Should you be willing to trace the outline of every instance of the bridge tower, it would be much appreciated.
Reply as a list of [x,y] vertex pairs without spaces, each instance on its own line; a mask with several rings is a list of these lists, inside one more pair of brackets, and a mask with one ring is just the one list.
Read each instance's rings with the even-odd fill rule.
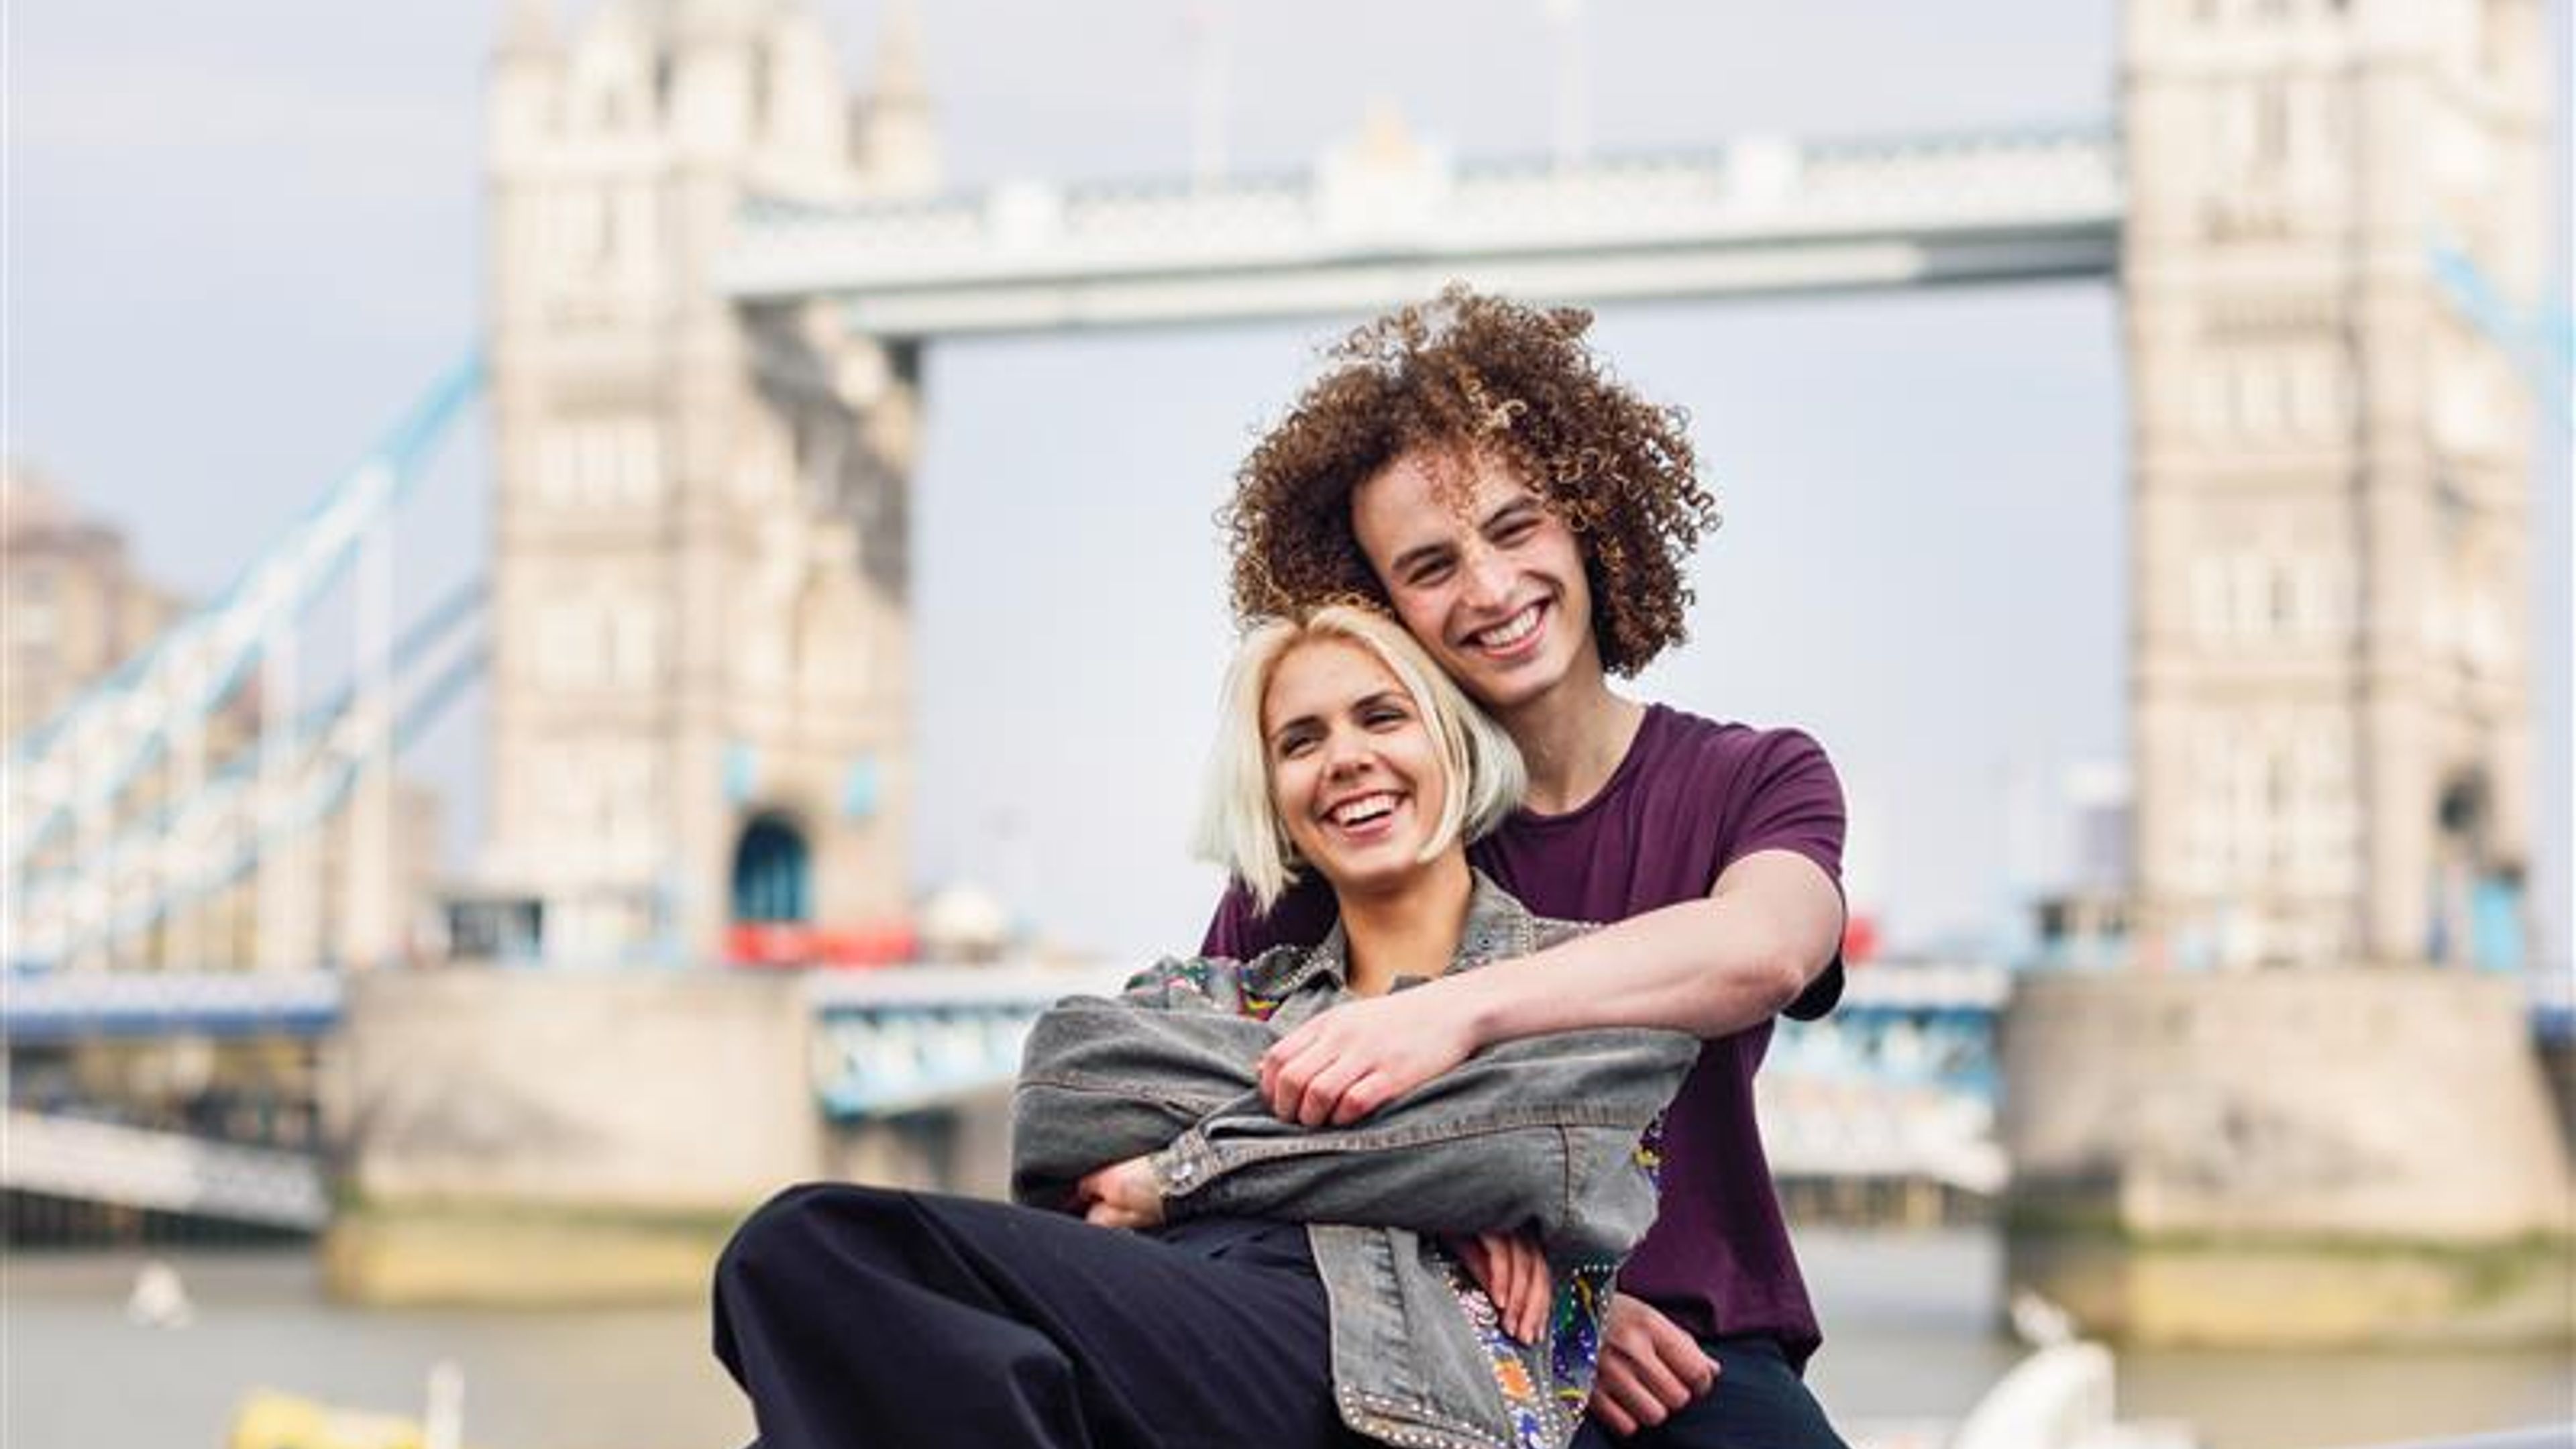
[[2544,273],[2549,45],[2537,0],[2130,0],[2126,12],[2124,115],[2130,197],[2123,265],[2134,447],[2132,733],[2137,795],[2136,906],[2150,960],[2223,965],[2500,961],[2516,948],[2531,795],[2525,622],[2530,405],[2504,357],[2444,302],[2435,277],[2436,248],[2460,248],[2507,293],[2536,296]]
[[491,63],[487,99],[488,315],[495,449],[488,836],[479,869],[489,890],[538,905],[544,957],[599,961],[657,952],[711,960],[739,920],[862,926],[899,917],[908,892],[909,693],[905,495],[914,445],[915,358],[847,336],[816,304],[741,309],[715,286],[714,271],[746,199],[845,200],[920,191],[939,175],[907,12],[897,5],[874,96],[852,106],[827,31],[801,0],[602,0],[563,35],[552,0],[512,0]]
[[2517,978],[2425,966],[2510,962],[2517,953],[2530,795],[2525,594],[2530,408],[2508,360],[2440,292],[2441,248],[2459,248],[2503,291],[2530,298],[2540,282],[2548,53],[2537,0],[2128,0],[2124,112],[2129,199],[2122,265],[2131,376],[2136,929],[2148,964],[2383,969],[2051,975],[2020,983],[2003,1024],[2003,1140],[2012,1164],[2006,1278],[2067,1307],[2088,1332],[2147,1342],[2281,1348],[2326,1343],[2564,1341],[2572,1175]]

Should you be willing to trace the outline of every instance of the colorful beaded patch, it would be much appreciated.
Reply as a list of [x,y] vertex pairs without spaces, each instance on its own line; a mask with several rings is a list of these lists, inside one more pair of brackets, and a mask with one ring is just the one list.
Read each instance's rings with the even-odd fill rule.
[[1461,1309],[1486,1352],[1520,1449],[1557,1449],[1586,1408],[1597,1366],[1602,1321],[1610,1300],[1615,1264],[1588,1265],[1572,1270],[1557,1291],[1549,1322],[1547,1353],[1554,1403],[1530,1374],[1529,1350],[1503,1330],[1494,1304],[1460,1262],[1447,1263],[1450,1282]]

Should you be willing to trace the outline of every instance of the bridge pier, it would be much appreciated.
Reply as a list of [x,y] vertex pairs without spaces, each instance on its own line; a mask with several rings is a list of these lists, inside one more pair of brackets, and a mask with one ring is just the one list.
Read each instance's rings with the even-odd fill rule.
[[2087,1333],[2141,1343],[2256,1347],[2553,1341],[2573,1333],[2570,1156],[2553,1112],[2519,983],[2430,970],[2315,970],[2240,974],[2054,976],[2023,981],[2003,1021],[2003,1140],[2015,1172],[2006,1207],[2009,1286],[2032,1289],[2069,1309]]

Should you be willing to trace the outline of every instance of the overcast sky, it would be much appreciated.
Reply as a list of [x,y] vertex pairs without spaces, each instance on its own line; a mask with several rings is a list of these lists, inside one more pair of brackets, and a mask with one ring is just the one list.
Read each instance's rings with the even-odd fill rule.
[[[2042,801],[2068,767],[2124,758],[2126,566],[2118,311],[2107,284],[1828,301],[1634,306],[1607,310],[1598,335],[1623,374],[1649,395],[1686,406],[1728,521],[1699,557],[1693,644],[1642,681],[1644,692],[1714,716],[1809,727],[1842,766],[1854,810],[1852,893],[1906,943],[1975,936],[2005,918],[2058,852]],[[211,593],[318,494],[479,331],[481,82],[497,5],[248,0],[225,6],[14,6],[8,18],[7,446],[127,529],[149,570],[186,591]],[[1123,955],[1194,943],[1215,879],[1181,855],[1227,633],[1212,512],[1252,435],[1284,405],[1328,325],[942,344],[929,363],[930,425],[915,505],[921,883],[971,877],[1003,890],[1051,937]],[[1460,156],[1544,151],[1566,67],[1543,0],[1310,0],[1294,5],[936,0],[920,8],[952,182],[1177,174],[1190,164],[1188,11],[1213,14],[1228,63],[1226,151],[1237,168],[1302,168],[1382,101]],[[1703,147],[1748,134],[1848,135],[2110,120],[2115,86],[2115,5],[2057,0],[1758,4],[1742,0],[1595,0],[1578,48],[1594,148]],[[2565,919],[2567,520],[2562,470],[2539,498],[2544,849],[2552,921]],[[415,601],[482,568],[488,477],[479,417],[402,522],[402,595]],[[416,769],[448,787],[460,860],[479,821],[480,711],[468,707],[422,748]],[[864,74],[878,6],[826,0],[850,70]]]

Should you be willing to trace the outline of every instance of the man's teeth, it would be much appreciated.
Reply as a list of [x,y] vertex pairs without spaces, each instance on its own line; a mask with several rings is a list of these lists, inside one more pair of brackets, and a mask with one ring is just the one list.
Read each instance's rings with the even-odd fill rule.
[[1508,647],[1528,637],[1538,627],[1539,607],[1534,605],[1504,622],[1481,632],[1477,637],[1480,644],[1486,647]]
[[1330,817],[1336,825],[1351,826],[1392,810],[1396,799],[1390,794],[1378,793],[1348,801],[1331,811]]

